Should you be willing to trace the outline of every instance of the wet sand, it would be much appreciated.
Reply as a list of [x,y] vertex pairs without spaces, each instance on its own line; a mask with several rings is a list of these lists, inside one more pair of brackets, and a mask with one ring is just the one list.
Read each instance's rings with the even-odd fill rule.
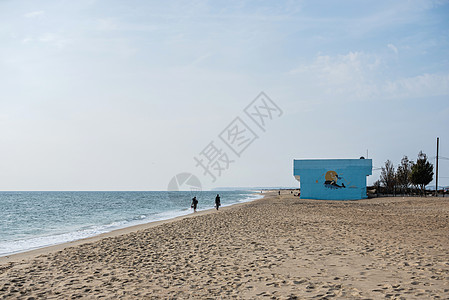
[[83,298],[128,298],[215,299],[219,298],[256,299],[266,298],[283,299],[449,299],[449,198],[384,198],[355,201],[333,201],[301,200],[288,194],[278,196],[273,193],[270,197],[244,204],[197,214],[158,224],[150,224],[108,236],[60,246],[0,260],[0,298],[41,298],[54,299]]

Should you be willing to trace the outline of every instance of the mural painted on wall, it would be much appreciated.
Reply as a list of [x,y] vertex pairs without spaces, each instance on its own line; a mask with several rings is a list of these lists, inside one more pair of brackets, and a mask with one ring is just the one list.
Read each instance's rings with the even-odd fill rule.
[[293,174],[300,183],[301,192],[300,199],[306,199],[339,200],[354,200],[367,198],[366,189],[366,176],[372,174],[372,159],[302,159],[293,161]]
[[[346,186],[348,185],[350,184],[350,181],[348,181],[342,176],[340,176],[344,174],[340,173],[340,175],[335,171],[334,170],[330,170],[320,176],[321,178],[324,174],[324,185],[326,188],[333,189],[352,188],[357,188],[354,186]],[[316,183],[319,183],[319,180],[317,178]],[[346,185],[345,184],[344,182],[346,182]]]

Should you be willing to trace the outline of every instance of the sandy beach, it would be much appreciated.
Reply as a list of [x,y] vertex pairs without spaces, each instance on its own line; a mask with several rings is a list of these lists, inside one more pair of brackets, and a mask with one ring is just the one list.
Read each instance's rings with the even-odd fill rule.
[[214,211],[203,212],[165,222],[144,225],[105,236],[0,259],[0,299],[13,299],[126,298],[167,299],[225,299],[229,298],[248,299],[449,299],[449,198],[419,198],[403,197],[369,199],[357,201],[336,201],[302,200],[286,192],[280,196],[273,193],[263,199]]

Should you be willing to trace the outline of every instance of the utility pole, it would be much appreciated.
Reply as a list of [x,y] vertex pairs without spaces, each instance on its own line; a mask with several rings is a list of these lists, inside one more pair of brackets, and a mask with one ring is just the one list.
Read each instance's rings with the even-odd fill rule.
[[436,188],[435,195],[437,198],[438,194],[438,169],[439,153],[439,137],[437,137],[437,144],[436,161]]

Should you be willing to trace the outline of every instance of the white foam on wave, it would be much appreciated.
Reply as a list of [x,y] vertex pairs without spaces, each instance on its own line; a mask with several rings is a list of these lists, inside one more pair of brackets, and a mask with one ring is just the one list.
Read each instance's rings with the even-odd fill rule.
[[170,211],[158,213],[150,216],[140,215],[139,218],[131,221],[119,221],[104,225],[91,226],[87,228],[61,234],[49,235],[17,240],[0,242],[0,256],[4,256],[28,251],[41,248],[78,240],[95,236],[115,230],[156,221],[171,219],[191,213],[189,210],[182,210],[178,211]]
[[91,228],[92,229],[80,230],[56,235],[42,236],[30,238],[11,241],[0,242],[0,256],[3,256],[23,252],[40,248],[68,242],[85,238],[101,234],[108,231],[106,230]]
[[[228,203],[221,206],[223,207],[227,206],[231,206],[235,204],[242,203],[244,203],[254,201],[263,198],[263,195],[256,194],[253,194],[249,195],[244,195],[247,197],[237,200],[237,202]],[[243,194],[242,196],[244,196]]]
[[[78,240],[95,236],[115,230],[156,221],[168,220],[193,213],[191,209],[185,209],[168,211],[155,214],[149,216],[143,215],[138,216],[137,219],[129,221],[119,221],[104,225],[96,225],[70,232],[44,236],[33,237],[31,238],[0,242],[0,256],[5,256],[41,248],[60,244]],[[234,204],[254,201],[263,197],[263,195],[253,194],[249,195],[241,195],[246,197],[239,199],[230,203],[223,204],[222,206],[230,206]],[[199,211],[206,210],[214,207],[206,207],[199,209]]]

